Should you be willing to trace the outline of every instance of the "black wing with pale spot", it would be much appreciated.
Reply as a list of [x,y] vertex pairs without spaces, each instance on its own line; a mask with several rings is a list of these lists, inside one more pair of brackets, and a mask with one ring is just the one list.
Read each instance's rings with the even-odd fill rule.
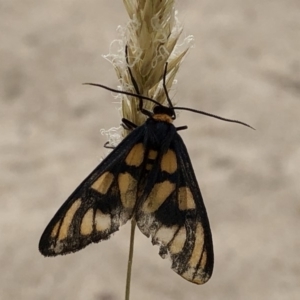
[[46,256],[53,256],[78,251],[93,242],[98,242],[109,238],[111,234],[119,229],[119,226],[125,223],[131,218],[136,199],[137,182],[142,169],[142,163],[144,158],[143,150],[144,127],[140,126],[128,135],[95,169],[78,187],[57,212],[46,228],[40,240],[39,247],[40,252]]
[[208,218],[201,194],[192,166],[187,150],[180,136],[176,133],[172,140],[167,140],[160,150],[155,161],[154,161],[145,186],[138,201],[138,207],[136,213],[137,224],[141,231],[147,236],[152,238],[152,244],[160,244],[160,255],[164,258],[168,256],[171,258],[173,270],[187,280],[197,284],[204,284],[210,277],[213,270],[213,249],[212,238]]

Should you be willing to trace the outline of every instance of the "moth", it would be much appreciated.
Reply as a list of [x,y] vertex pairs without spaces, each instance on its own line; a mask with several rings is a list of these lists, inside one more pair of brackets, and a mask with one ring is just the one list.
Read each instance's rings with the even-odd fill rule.
[[[124,94],[133,95],[140,98],[140,111],[147,115],[147,119],[143,125],[137,127],[124,119],[126,126],[136,127],[119,144],[87,177],[76,189],[57,212],[46,228],[40,240],[39,249],[44,256],[55,256],[78,251],[91,243],[96,243],[107,239],[130,219],[134,218],[139,229],[146,236],[151,238],[153,244],[160,246],[159,253],[162,258],[170,257],[173,271],[192,283],[203,284],[212,276],[214,260],[212,237],[207,213],[187,149],[178,131],[188,127],[175,127],[172,122],[176,117],[175,108],[167,95],[169,107],[164,106],[152,99],[139,95],[123,92]],[[143,102],[148,100],[154,102],[155,106],[152,112],[143,109]],[[114,91],[116,90],[97,84],[92,84]],[[200,113],[203,112],[185,108],[180,108]],[[167,94],[164,74],[164,87]],[[230,120],[234,122],[243,123],[238,121]]]

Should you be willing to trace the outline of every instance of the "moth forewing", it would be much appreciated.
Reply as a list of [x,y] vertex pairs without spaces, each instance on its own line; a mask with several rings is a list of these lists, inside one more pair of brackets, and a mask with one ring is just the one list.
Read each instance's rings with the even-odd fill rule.
[[[137,154],[135,150],[137,145],[141,144],[143,134],[143,127],[139,127],[120,143],[95,169],[78,187],[57,212],[46,228],[40,240],[39,247],[40,252],[46,256],[54,256],[78,251],[93,242],[97,242],[108,239],[119,227],[127,222],[132,216],[136,200],[137,182],[141,172],[141,166],[135,166],[136,162],[131,159],[132,157],[136,160]],[[134,151],[135,155],[131,155]]]
[[[159,126],[160,132],[152,139],[152,133],[147,141],[147,147],[156,149],[158,159],[153,162],[150,169],[143,192],[137,202],[138,207],[136,213],[137,224],[141,231],[148,237],[152,236],[152,243],[160,245],[160,255],[164,258],[168,256],[172,262],[172,269],[182,277],[191,282],[198,284],[203,284],[209,279],[212,273],[213,265],[213,250],[211,234],[208,219],[200,190],[198,186],[188,153],[182,140],[176,131],[174,126],[168,122],[163,122],[164,126]],[[150,133],[158,131],[158,123],[149,122],[147,129]]]

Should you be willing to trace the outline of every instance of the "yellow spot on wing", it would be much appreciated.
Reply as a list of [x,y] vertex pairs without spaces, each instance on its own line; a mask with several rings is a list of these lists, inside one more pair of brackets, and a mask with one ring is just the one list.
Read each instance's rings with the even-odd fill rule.
[[137,196],[137,180],[132,177],[129,173],[120,173],[118,177],[118,183],[120,191],[121,200],[124,207],[127,208],[133,208],[134,204],[135,204],[135,200]]
[[114,175],[113,174],[109,172],[105,172],[92,184],[91,188],[102,194],[106,194],[113,181],[114,177]]
[[[201,224],[202,223],[197,223],[197,225],[195,235],[195,240],[194,247],[189,263],[190,266],[195,268],[197,265],[201,257],[203,249],[204,243],[204,235],[203,228]],[[204,265],[206,262],[203,255],[202,260],[204,259],[205,261],[201,261],[201,263],[204,262]]]
[[85,214],[83,218],[82,219],[80,229],[80,233],[83,235],[88,235],[92,233],[93,231],[93,216],[94,212],[93,209],[89,209]]
[[178,232],[175,237],[173,241],[171,242],[170,249],[171,254],[175,254],[179,253],[183,249],[186,239],[186,231],[185,227],[182,227]]
[[144,168],[148,171],[150,171],[152,169],[153,165],[151,164],[146,164],[146,168]]
[[162,226],[158,229],[153,238],[154,241],[160,241],[162,244],[167,245],[173,238],[179,226],[175,225],[171,227]]
[[163,156],[161,162],[161,170],[164,171],[165,171],[170,174],[174,173],[177,169],[177,161],[176,156],[174,151],[169,149]]
[[206,265],[207,259],[207,253],[208,252],[204,251],[201,258],[200,267],[202,269],[204,269]]
[[95,216],[95,220],[96,230],[101,232],[102,231],[108,230],[111,226],[111,216],[108,214],[104,214],[99,210],[97,210]]
[[58,240],[62,240],[66,238],[68,235],[69,228],[72,222],[74,216],[81,204],[81,198],[79,198],[73,203],[65,215],[63,219],[62,224],[59,231]]
[[58,232],[61,221],[62,220],[58,221],[54,227],[53,228],[51,233],[51,237],[54,238],[56,237]]
[[[189,281],[190,281],[197,284],[203,284],[208,281],[210,277],[207,273],[203,272],[207,262],[207,254],[204,250],[203,248],[204,244],[204,235],[203,228],[201,224],[202,223],[198,223],[196,228],[194,248],[189,261],[188,264],[188,268],[181,276]],[[199,263],[200,260],[200,265]]]
[[195,209],[195,202],[192,194],[189,188],[187,187],[180,187],[179,190],[178,195],[179,209],[182,210]]
[[136,167],[140,166],[144,159],[144,147],[142,143],[138,143],[133,147],[127,156],[125,160],[125,163],[130,166],[136,166]]
[[167,180],[160,183],[155,184],[148,197],[144,203],[142,208],[145,213],[152,213],[156,211],[175,189],[175,184]]
[[158,154],[158,152],[154,150],[150,149],[148,154],[148,158],[154,160],[155,160]]

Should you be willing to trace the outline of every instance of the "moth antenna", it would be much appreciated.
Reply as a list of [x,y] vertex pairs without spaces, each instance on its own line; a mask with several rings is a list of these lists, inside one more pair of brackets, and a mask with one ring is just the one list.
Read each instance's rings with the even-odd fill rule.
[[128,52],[128,45],[126,45],[125,48],[125,55],[127,66],[128,72],[133,86],[135,90],[137,95],[139,95],[139,108],[140,112],[141,112],[147,116],[150,117],[152,116],[152,113],[149,111],[143,108],[143,98],[141,97],[141,93],[140,93],[138,85],[132,73],[131,69],[129,65]]
[[135,97],[145,99],[143,100],[147,100],[159,106],[164,106],[157,101],[149,97],[125,91],[121,91],[101,84],[91,83],[83,83],[83,85],[89,85],[103,88],[112,92],[123,94]]
[[175,119],[176,119],[176,115],[174,111],[174,107],[170,98],[169,95],[166,84],[166,78],[167,74],[168,62],[166,62],[164,70],[163,79],[163,88],[167,99],[168,105],[169,103],[169,108],[173,110],[173,114],[172,118]]
[[136,81],[133,75],[130,66],[129,68],[128,52],[128,45],[126,45],[125,48],[125,55],[126,59],[127,67],[131,81],[133,85],[137,95],[141,95]]
[[223,121],[240,124],[244,126],[248,127],[254,130],[256,129],[254,128],[248,124],[238,120],[235,120],[222,117],[209,113],[202,111],[190,108],[184,107],[176,107],[178,106],[172,108],[175,110],[184,110],[189,111],[200,114],[215,118]]
[[[215,118],[224,121],[239,124],[250,128],[255,130],[255,128],[244,122],[237,120],[230,119],[226,118],[199,110],[194,109],[185,107],[177,107],[179,106],[174,107],[168,93],[166,81],[168,62],[166,62],[164,70],[163,79],[163,86],[166,96],[169,107],[173,112],[172,118],[176,120],[175,110],[184,110],[189,111],[200,114]],[[132,93],[130,92],[117,90],[101,84],[89,83],[84,83],[84,85],[88,85],[100,87],[113,92],[127,95],[139,98],[139,107],[141,112],[150,117],[151,117],[150,112],[144,109],[143,108],[143,103],[142,99],[147,100],[159,106],[163,106],[162,104],[155,100],[149,97],[138,94],[139,92],[138,86],[135,80],[131,71],[129,65],[128,68],[129,74],[133,85],[137,93]],[[126,59],[128,65],[128,49],[126,45],[125,49]]]

